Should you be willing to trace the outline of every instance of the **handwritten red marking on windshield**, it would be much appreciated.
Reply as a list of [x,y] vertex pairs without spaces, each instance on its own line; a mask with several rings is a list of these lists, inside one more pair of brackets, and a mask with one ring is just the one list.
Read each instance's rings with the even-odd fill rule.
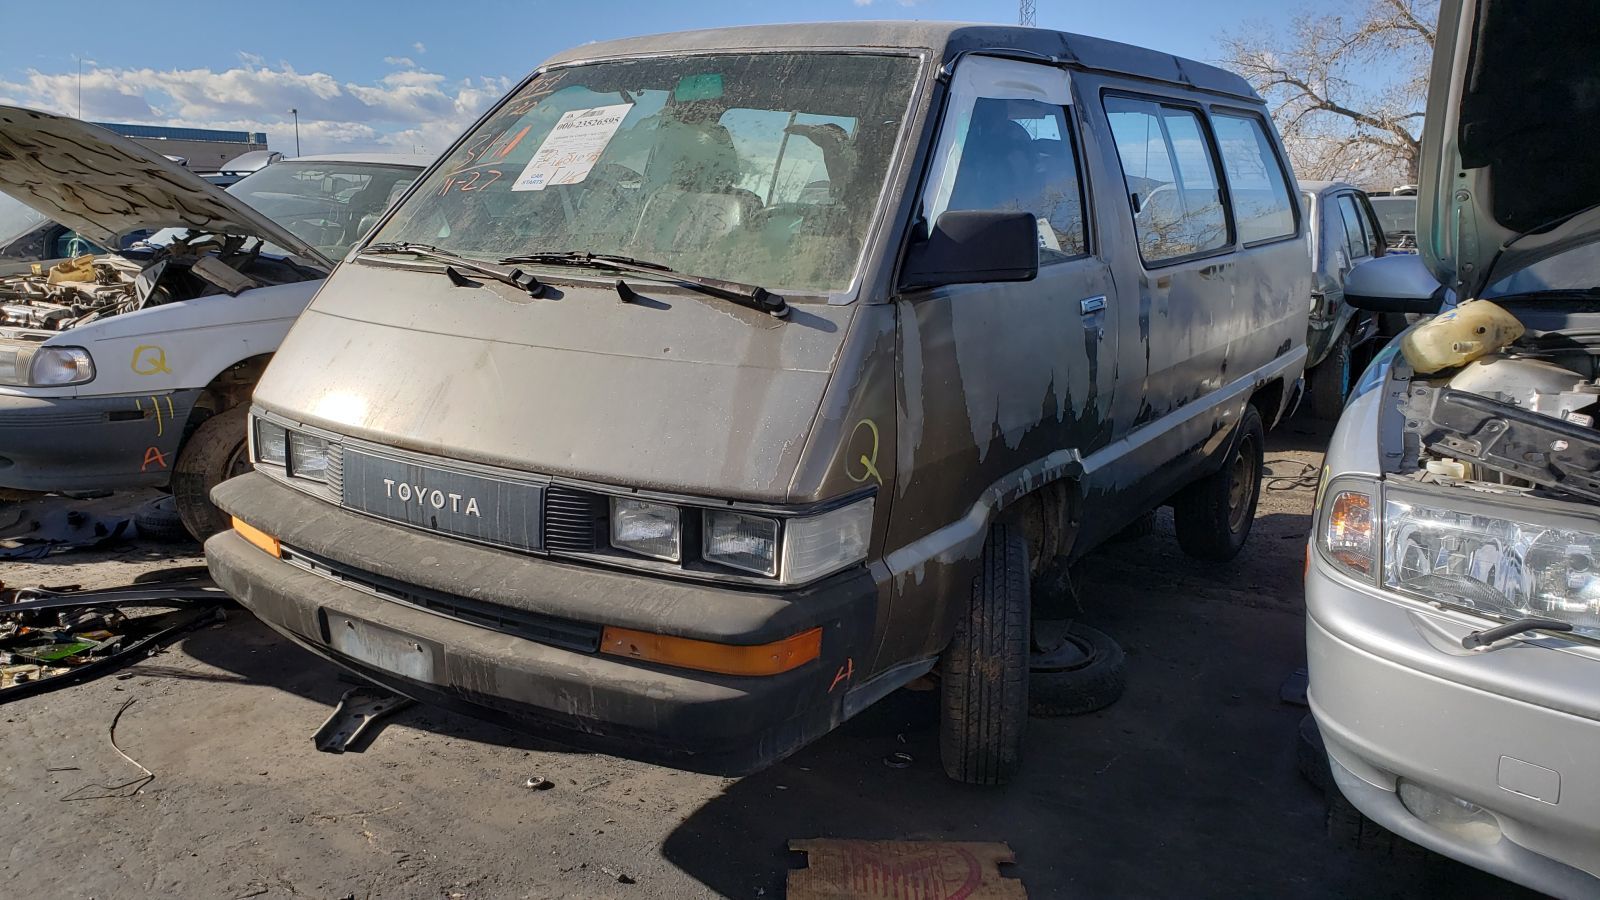
[[495,159],[502,159],[509,155],[531,129],[531,125],[527,125],[522,128],[510,141],[495,154]]

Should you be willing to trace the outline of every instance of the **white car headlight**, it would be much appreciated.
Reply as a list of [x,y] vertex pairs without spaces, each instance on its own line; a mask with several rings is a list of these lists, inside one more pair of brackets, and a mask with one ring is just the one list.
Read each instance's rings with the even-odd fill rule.
[[287,445],[288,471],[289,476],[326,483],[329,455],[329,441],[297,431],[288,432]]
[[1443,496],[1345,475],[1332,480],[1324,491],[1317,541],[1321,555],[1343,573],[1383,589],[1501,619],[1548,618],[1572,623],[1573,633],[1600,640],[1600,528],[1584,519],[1557,514],[1542,522],[1527,521],[1544,514],[1526,515],[1508,505],[1476,497]]
[[676,562],[682,558],[681,544],[680,512],[677,506],[613,496],[611,503],[610,526],[612,547],[657,559]]
[[702,556],[705,560],[756,574],[771,576],[778,573],[778,558],[779,525],[776,519],[728,510],[709,510],[705,513],[702,532]]
[[95,370],[91,356],[86,349],[77,347],[49,346],[18,342],[0,343],[0,384],[19,386],[62,386],[86,383],[94,378]]
[[287,464],[287,431],[284,427],[257,417],[255,421],[255,462],[283,466]]
[[1433,497],[1386,493],[1382,513],[1383,552],[1382,585],[1386,588],[1504,618],[1542,617],[1570,622],[1577,634],[1600,638],[1600,533],[1556,523],[1537,524],[1479,509],[1470,512],[1451,508]]

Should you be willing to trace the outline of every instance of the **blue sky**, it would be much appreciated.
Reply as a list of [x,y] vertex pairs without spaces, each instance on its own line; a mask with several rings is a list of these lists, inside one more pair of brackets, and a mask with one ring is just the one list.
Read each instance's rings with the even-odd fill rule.
[[[266,130],[276,149],[293,150],[289,108],[299,108],[304,151],[380,148],[437,152],[484,108],[545,57],[570,45],[622,36],[709,26],[804,20],[906,18],[1012,22],[1016,16],[1016,0],[812,0],[804,4],[751,0],[587,0],[578,4],[534,0],[462,0],[456,3],[277,0],[189,6],[198,15],[158,13],[167,7],[79,1],[67,22],[51,4],[14,4],[0,43],[0,101],[77,114],[79,57],[83,59],[83,116],[90,119]],[[1185,0],[1146,0],[1136,3],[1092,3],[1038,0],[1038,25],[1126,41],[1209,61],[1218,56],[1217,35],[1248,22],[1282,25],[1303,5],[1265,0],[1235,0],[1222,4]],[[247,11],[245,17],[229,23],[225,11]]]

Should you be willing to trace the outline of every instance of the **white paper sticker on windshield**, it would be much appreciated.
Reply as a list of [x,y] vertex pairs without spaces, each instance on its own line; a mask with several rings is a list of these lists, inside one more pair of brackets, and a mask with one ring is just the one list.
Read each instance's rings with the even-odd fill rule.
[[511,191],[537,191],[552,185],[577,184],[585,179],[633,106],[628,103],[601,107],[568,111],[562,115],[550,133],[511,187]]

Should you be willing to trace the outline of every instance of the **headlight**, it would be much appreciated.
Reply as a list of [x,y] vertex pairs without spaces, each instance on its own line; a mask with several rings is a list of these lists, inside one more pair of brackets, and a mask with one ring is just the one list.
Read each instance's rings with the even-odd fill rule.
[[323,439],[296,431],[289,433],[287,442],[288,472],[291,476],[326,483],[329,453],[329,443]]
[[14,343],[0,347],[0,383],[18,386],[60,386],[86,383],[94,378],[95,372],[93,363],[88,351],[83,348]]
[[287,430],[281,426],[258,418],[255,423],[255,446],[257,462],[281,466],[287,463]]
[[1317,538],[1321,556],[1346,574],[1383,589],[1501,619],[1544,617],[1571,622],[1575,633],[1600,640],[1600,529],[1587,519],[1554,514],[1544,523],[1506,504],[1471,496],[1457,499],[1344,475],[1326,487]]
[[865,559],[869,548],[875,501],[870,497],[847,506],[809,517],[791,519],[786,523],[783,544],[783,579],[790,583],[801,583],[840,570]]
[[1578,528],[1527,522],[1516,518],[1447,508],[1435,498],[1389,493],[1383,505],[1383,550],[1382,585],[1387,588],[1503,618],[1546,617],[1571,622],[1576,633],[1600,639],[1600,534]]
[[726,510],[712,510],[705,513],[703,529],[702,556],[705,560],[756,574],[771,576],[778,573],[778,541],[779,525],[775,519]]
[[612,546],[648,557],[675,562],[681,559],[681,535],[679,510],[676,506],[618,497],[611,499],[610,529]]

